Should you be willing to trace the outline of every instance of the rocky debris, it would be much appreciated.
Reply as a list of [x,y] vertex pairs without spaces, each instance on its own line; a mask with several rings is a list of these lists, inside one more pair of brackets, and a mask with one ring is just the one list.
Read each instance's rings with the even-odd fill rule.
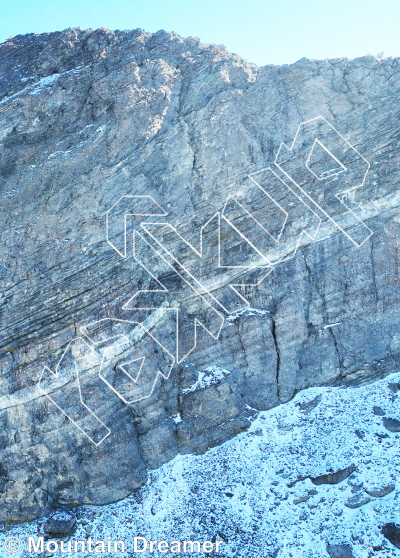
[[[108,535],[114,540],[125,540],[127,554],[134,557],[132,533],[141,534],[152,540],[225,540],[221,555],[239,558],[270,556],[277,549],[292,557],[325,558],[330,555],[325,548],[328,542],[332,553],[349,544],[355,557],[365,557],[384,549],[383,557],[397,550],[383,536],[381,526],[392,522],[400,508],[397,490],[354,510],[343,505],[353,489],[363,487],[369,490],[396,483],[394,477],[400,466],[400,456],[397,445],[386,447],[376,443],[371,412],[373,404],[386,408],[390,396],[386,379],[354,390],[329,387],[312,389],[306,394],[299,394],[291,402],[262,413],[251,423],[251,431],[263,430],[268,451],[262,453],[259,448],[262,438],[243,433],[234,439],[201,455],[178,455],[160,468],[149,472],[149,482],[141,489],[122,501],[104,506],[78,506],[74,509],[76,528],[73,540],[107,540]],[[323,391],[322,404],[307,418],[306,425],[281,437],[275,425],[292,421],[297,425],[302,422],[303,415],[296,403],[307,395],[309,399]],[[308,477],[316,477],[322,472],[343,470],[348,463],[357,463],[357,471],[342,483],[314,486]],[[42,520],[15,525],[6,533],[24,540],[40,531]],[[304,484],[291,488],[286,485],[286,474],[303,479]],[[355,444],[352,434],[357,428],[365,432],[365,443]],[[296,505],[293,501],[311,493],[312,497]],[[366,448],[374,444],[374,455],[366,455]],[[400,373],[389,379],[399,381]],[[54,558],[63,558],[60,551]],[[283,536],[287,552],[283,550]]]
[[68,513],[64,512],[59,512],[52,515],[46,522],[43,527],[44,532],[49,535],[58,535],[56,536],[68,535],[72,531],[75,524],[76,520],[74,516]]
[[396,433],[396,432],[400,432],[400,421],[396,419],[384,417],[382,420],[383,421],[383,425],[388,431]]
[[392,523],[387,523],[389,524],[385,524],[382,528],[382,533],[384,537],[388,540],[395,546],[400,549],[400,526],[396,524]]
[[389,438],[389,435],[385,433],[374,433],[375,436],[381,440],[384,439]]
[[248,436],[261,436],[259,437],[263,436],[263,432],[262,429],[258,429],[254,431],[248,433]]
[[337,484],[341,482],[350,476],[357,469],[355,465],[351,465],[346,468],[332,473],[328,473],[317,477],[311,478],[312,483],[316,485],[329,484]]
[[301,482],[308,478],[308,476],[306,475],[298,475],[292,480],[291,480],[287,483],[287,487],[290,488],[294,487],[297,483]]
[[373,413],[378,416],[385,416],[385,411],[381,408],[377,406],[374,406],[373,409]]
[[365,435],[365,432],[364,431],[360,431],[358,428],[356,431],[355,429],[355,433],[359,439],[364,439]]
[[288,432],[293,430],[293,425],[278,425],[277,430],[278,428],[278,432]]
[[349,498],[345,503],[346,507],[354,509],[362,506],[368,503],[371,499],[370,497],[362,493],[359,493],[354,496]]
[[316,493],[318,492],[314,489],[310,489],[306,494],[294,500],[293,499],[293,504],[297,505],[306,501],[314,495],[318,494]]
[[321,400],[321,395],[317,396],[311,400],[306,402],[301,402],[297,403],[297,405],[300,409],[302,411],[306,412],[310,412],[318,406]]
[[327,547],[327,551],[330,557],[331,558],[354,558],[351,548],[349,545],[328,545]]
[[293,499],[293,504],[297,505],[306,501],[310,498],[310,495],[307,494],[307,495],[302,496],[294,500]]
[[395,490],[395,488],[394,484],[386,484],[384,485],[379,487],[379,486],[368,488],[369,487],[364,487],[365,492],[370,496],[374,498],[380,498],[385,496],[389,494]]
[[354,493],[358,493],[363,488],[363,484],[362,483],[360,484],[355,483],[350,485],[353,487],[351,489],[353,494]]

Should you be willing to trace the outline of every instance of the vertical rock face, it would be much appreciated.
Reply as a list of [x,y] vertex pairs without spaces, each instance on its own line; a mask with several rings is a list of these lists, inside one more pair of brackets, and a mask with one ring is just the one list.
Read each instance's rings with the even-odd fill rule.
[[299,357],[301,348],[308,337],[308,330],[304,315],[304,310],[296,297],[292,295],[289,295],[284,297],[278,305],[275,316],[275,332],[277,340],[277,348],[279,356],[278,381],[280,401],[287,401],[292,397],[297,386],[297,375],[299,371]]
[[146,482],[146,468],[155,468],[182,452],[202,452],[248,427],[251,409],[270,409],[307,386],[329,384],[360,385],[398,369],[400,356],[399,249],[399,60],[368,57],[352,60],[300,61],[290,66],[258,68],[219,47],[174,34],[70,29],[59,33],[20,36],[0,45],[0,151],[1,259],[0,464],[1,520],[35,517],[58,503],[103,503],[119,499]]

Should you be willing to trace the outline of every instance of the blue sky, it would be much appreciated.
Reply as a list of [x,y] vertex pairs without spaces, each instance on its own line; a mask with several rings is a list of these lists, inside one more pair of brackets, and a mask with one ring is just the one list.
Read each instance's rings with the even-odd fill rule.
[[322,59],[346,56],[352,58],[369,53],[375,55],[383,51],[385,56],[400,56],[400,0],[193,0],[8,0],[3,0],[0,15],[0,42],[7,37],[32,32],[39,33],[64,29],[69,27],[123,29],[142,28],[150,33],[162,29],[176,32],[183,36],[198,36],[202,41],[225,45],[227,49],[259,65],[292,63],[303,57]]

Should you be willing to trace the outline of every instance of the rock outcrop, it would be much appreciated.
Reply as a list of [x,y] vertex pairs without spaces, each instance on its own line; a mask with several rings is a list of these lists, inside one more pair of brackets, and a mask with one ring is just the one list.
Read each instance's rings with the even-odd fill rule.
[[0,45],[1,346],[0,447],[0,520],[32,518],[58,504],[101,503],[119,500],[146,482],[146,469],[158,467],[179,453],[201,453],[247,428],[254,410],[269,410],[305,387],[332,384],[361,385],[397,370],[400,362],[399,219],[399,60],[372,57],[318,61],[302,59],[294,65],[256,67],[222,48],[170,33],[70,29],[59,33],[19,36]]

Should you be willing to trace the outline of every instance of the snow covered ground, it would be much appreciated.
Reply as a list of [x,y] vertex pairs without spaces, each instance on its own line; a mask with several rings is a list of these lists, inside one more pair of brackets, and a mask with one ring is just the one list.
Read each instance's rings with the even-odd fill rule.
[[[108,536],[126,543],[126,556],[149,556],[148,552],[133,554],[133,536],[142,536],[149,540],[166,541],[181,540],[223,540],[218,556],[228,558],[329,558],[327,545],[349,545],[354,558],[400,556],[400,550],[382,536],[380,527],[386,523],[400,523],[400,451],[399,446],[400,434],[387,429],[387,418],[400,419],[400,374],[395,374],[376,383],[356,388],[313,388],[301,392],[290,402],[267,412],[255,413],[250,429],[220,447],[212,449],[201,456],[187,455],[179,456],[158,470],[150,472],[148,485],[123,501],[102,507],[88,506],[74,510],[78,525],[70,540],[107,540]],[[43,520],[11,527],[0,535],[0,556],[9,556],[2,548],[6,537],[13,536],[21,539],[21,550],[13,555],[19,558],[37,555],[26,551],[28,536],[43,532]],[[357,468],[349,477],[336,484],[314,484],[310,479],[352,466]],[[106,552],[93,554],[82,553],[77,556],[111,556]],[[184,556],[188,554],[163,554],[156,551],[151,556]],[[59,551],[53,554],[44,551],[44,556],[67,556]],[[381,497],[369,496],[387,491],[393,491]],[[344,504],[357,504],[364,503],[352,509]]]

